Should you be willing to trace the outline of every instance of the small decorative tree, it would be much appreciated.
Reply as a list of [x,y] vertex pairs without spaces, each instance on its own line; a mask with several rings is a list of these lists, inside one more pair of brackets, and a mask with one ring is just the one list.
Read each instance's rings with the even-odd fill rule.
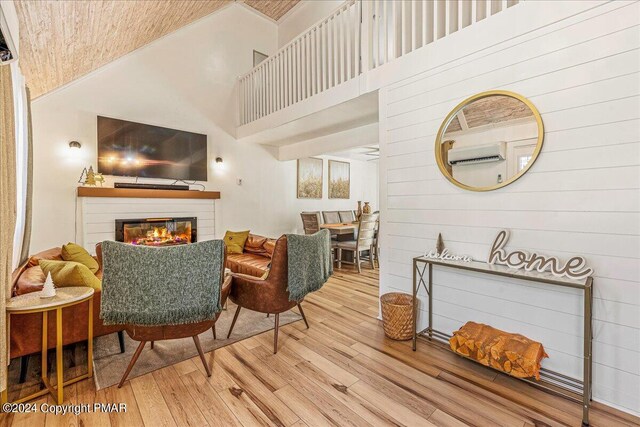
[[51,277],[51,273],[48,273],[42,290],[40,296],[44,298],[48,298],[56,296],[56,292],[53,281]]
[[444,251],[445,247],[445,245],[441,234],[440,232],[437,239],[436,248],[436,253],[440,255]]

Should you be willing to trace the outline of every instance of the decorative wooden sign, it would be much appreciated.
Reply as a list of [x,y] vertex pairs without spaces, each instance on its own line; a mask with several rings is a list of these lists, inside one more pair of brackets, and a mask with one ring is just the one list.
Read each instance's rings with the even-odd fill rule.
[[502,264],[514,268],[529,271],[535,270],[539,272],[550,271],[554,276],[561,277],[566,277],[577,280],[585,278],[593,274],[593,270],[586,267],[586,262],[584,258],[580,256],[571,257],[563,266],[561,261],[556,257],[551,257],[533,253],[529,254],[521,250],[518,250],[508,253],[503,249],[507,242],[509,237],[509,231],[503,230],[498,233],[492,245],[489,255],[488,264]]
[[473,261],[472,258],[466,255],[454,255],[449,253],[448,249],[445,248],[441,253],[432,251],[424,254],[424,258],[444,260],[459,261],[469,262]]

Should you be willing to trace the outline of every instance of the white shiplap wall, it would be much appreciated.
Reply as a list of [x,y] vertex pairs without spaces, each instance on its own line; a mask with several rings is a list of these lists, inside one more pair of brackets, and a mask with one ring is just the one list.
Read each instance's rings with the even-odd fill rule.
[[[95,253],[95,244],[107,240],[115,240],[115,219],[153,218],[166,217],[197,217],[197,235],[198,241],[210,240],[215,238],[215,201],[202,199],[164,199],[142,198],[106,198],[85,197],[77,199],[81,200],[76,216],[77,220],[76,241],[81,241],[82,246],[92,253]],[[82,235],[82,240],[77,239]]]
[[[411,292],[411,258],[433,247],[440,231],[449,250],[470,255],[479,260],[486,260],[490,244],[499,230],[505,228],[513,232],[508,246],[566,258],[576,254],[584,255],[595,272],[594,325],[594,399],[640,416],[640,4],[631,2],[591,3],[551,2],[527,2],[509,11],[513,26],[525,26],[545,13],[566,13],[514,36],[513,30],[487,38],[492,24],[489,19],[476,36],[473,27],[455,34],[457,46],[465,46],[466,55],[439,63],[438,42],[415,53],[416,74],[380,89],[380,104],[382,243],[381,293],[392,291]],[[467,192],[452,185],[439,173],[434,156],[434,140],[441,121],[456,104],[472,94],[493,89],[512,90],[530,99],[541,112],[546,131],[543,151],[531,170],[518,181],[502,189],[485,193]],[[582,335],[582,298],[578,291],[435,268],[435,328],[451,332],[469,320],[481,321],[508,331],[518,332],[543,342],[550,356],[543,365],[581,379]],[[426,327],[426,297],[421,298],[420,327]]]

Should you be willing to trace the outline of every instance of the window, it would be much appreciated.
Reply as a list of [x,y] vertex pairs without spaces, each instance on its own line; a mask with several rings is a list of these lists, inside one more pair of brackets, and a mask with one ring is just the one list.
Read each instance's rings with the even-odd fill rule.
[[523,170],[531,159],[532,155],[522,155],[517,157],[517,172],[519,172]]
[[268,55],[262,53],[255,50],[253,50],[253,67],[255,67],[268,58]]

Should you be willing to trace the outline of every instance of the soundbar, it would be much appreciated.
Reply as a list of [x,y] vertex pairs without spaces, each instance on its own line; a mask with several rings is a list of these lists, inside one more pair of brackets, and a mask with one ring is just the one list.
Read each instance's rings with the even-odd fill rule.
[[189,185],[178,185],[156,184],[129,183],[115,183],[114,186],[115,188],[138,189],[143,189],[166,190],[189,190]]

